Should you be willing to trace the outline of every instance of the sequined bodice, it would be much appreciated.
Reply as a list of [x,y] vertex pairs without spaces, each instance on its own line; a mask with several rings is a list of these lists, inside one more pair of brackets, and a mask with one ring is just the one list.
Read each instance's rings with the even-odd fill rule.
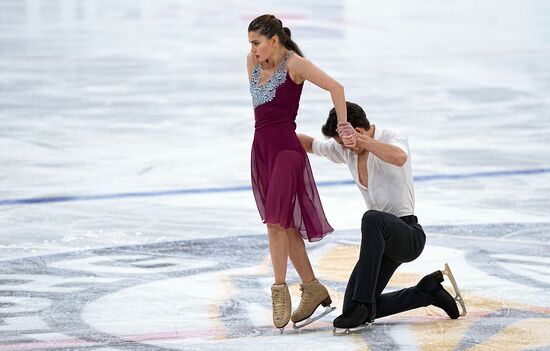
[[257,131],[268,126],[285,126],[290,130],[295,130],[295,125],[294,121],[297,114],[303,84],[297,84],[293,82],[289,75],[287,67],[287,63],[293,52],[289,50],[273,74],[264,85],[260,85],[262,70],[259,64],[254,67],[250,82],[250,92],[252,96],[256,122],[255,127]]
[[262,69],[260,64],[258,64],[253,68],[252,77],[250,81],[250,92],[252,96],[254,108],[260,105],[270,101],[275,97],[276,89],[286,81],[288,71],[286,65],[290,56],[295,52],[291,51],[288,51],[274,73],[264,85],[260,85]]

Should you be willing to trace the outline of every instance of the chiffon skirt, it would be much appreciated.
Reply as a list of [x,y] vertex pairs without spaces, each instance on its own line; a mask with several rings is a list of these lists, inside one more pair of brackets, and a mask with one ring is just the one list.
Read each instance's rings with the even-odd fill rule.
[[251,156],[251,166],[252,188],[259,212],[264,223],[273,224],[278,224],[287,229],[294,228],[298,230],[303,238],[312,242],[321,240],[325,236],[333,231],[325,216],[307,155],[300,143],[295,133],[284,133],[285,135],[278,134],[275,141],[265,135],[255,134]]

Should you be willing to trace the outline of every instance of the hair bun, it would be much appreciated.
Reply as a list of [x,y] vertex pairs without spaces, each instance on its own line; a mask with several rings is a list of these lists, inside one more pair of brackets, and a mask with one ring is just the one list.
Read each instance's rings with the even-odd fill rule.
[[289,28],[287,27],[283,27],[283,30],[290,39],[291,36],[291,32]]

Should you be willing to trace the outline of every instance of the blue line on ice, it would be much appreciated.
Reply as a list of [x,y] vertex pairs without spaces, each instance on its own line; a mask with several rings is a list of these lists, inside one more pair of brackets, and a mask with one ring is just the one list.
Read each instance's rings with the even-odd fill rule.
[[[131,198],[170,196],[197,194],[205,194],[250,191],[251,186],[235,186],[233,187],[203,188],[157,191],[135,192],[105,194],[87,195],[69,195],[46,197],[15,199],[0,200],[0,206],[39,204],[63,202],[103,200],[109,200]],[[532,169],[516,170],[452,174],[427,175],[414,177],[414,182],[422,182],[442,180],[450,180],[474,178],[480,178],[531,175],[550,173],[550,168],[541,168],[539,169]],[[351,185],[356,183],[352,180],[343,180],[339,181],[325,181],[317,182],[317,187],[329,187]]]

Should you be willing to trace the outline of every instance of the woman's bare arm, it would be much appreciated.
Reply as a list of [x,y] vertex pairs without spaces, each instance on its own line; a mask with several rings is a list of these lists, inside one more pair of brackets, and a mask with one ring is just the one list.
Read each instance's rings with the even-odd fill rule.
[[293,55],[288,64],[288,68],[291,75],[295,81],[300,81],[307,80],[321,88],[330,92],[332,100],[336,110],[337,116],[339,122],[347,122],[347,117],[346,104],[344,90],[342,85],[310,61],[297,55]]

